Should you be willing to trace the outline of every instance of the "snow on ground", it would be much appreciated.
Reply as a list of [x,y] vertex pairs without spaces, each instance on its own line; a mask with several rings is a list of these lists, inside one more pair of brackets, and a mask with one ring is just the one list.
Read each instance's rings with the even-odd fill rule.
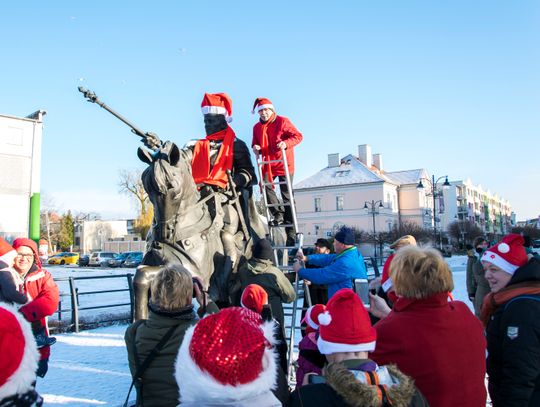
[[[52,353],[47,376],[43,379],[38,379],[37,389],[44,398],[47,406],[63,405],[68,406],[123,406],[131,381],[127,360],[127,354],[123,337],[127,325],[118,325],[81,332],[56,335],[57,342],[52,348]],[[456,256],[446,259],[453,272],[455,288],[453,295],[455,299],[463,301],[472,308],[467,296],[465,278],[466,256]],[[113,275],[133,273],[133,269],[77,269],[77,267],[48,267],[55,277]],[[84,289],[89,291],[117,287],[116,279],[86,280]],[[68,292],[68,286],[61,282],[61,292]],[[127,292],[122,292],[115,295],[126,298]],[[117,298],[113,303],[125,302]],[[132,391],[131,399],[135,398],[135,391]]]

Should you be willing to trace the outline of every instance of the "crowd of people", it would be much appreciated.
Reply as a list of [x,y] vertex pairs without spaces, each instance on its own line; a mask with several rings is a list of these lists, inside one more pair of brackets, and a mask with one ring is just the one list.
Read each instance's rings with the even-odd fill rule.
[[[206,283],[179,264],[161,265],[151,285],[147,319],[136,321],[126,329],[125,339],[132,382],[124,406],[129,405],[131,392],[136,389],[136,406],[242,406],[246,407],[285,406],[453,406],[478,407],[487,405],[486,372],[493,406],[540,406],[540,260],[529,250],[525,238],[512,233],[490,247],[485,238],[476,238],[469,250],[467,265],[467,292],[476,312],[472,314],[467,305],[452,298],[454,286],[451,270],[438,250],[418,246],[414,236],[403,236],[390,246],[395,252],[386,260],[381,278],[371,281],[368,310],[355,290],[355,279],[367,280],[367,272],[352,229],[343,226],[335,235],[332,244],[324,239],[317,240],[314,255],[297,251],[293,271],[307,284],[314,303],[303,315],[304,335],[299,344],[295,390],[290,392],[283,304],[297,300],[291,281],[274,265],[275,252],[269,240],[261,239],[254,244],[252,257],[231,274],[227,282],[232,306],[220,309],[203,288]],[[40,406],[43,402],[36,389],[36,378],[46,376],[51,347],[56,340],[48,335],[47,318],[57,310],[60,293],[50,273],[42,268],[35,241],[21,237],[10,244],[0,238],[0,406]],[[205,94],[202,105],[207,137],[193,145],[192,173],[203,194],[205,186],[223,188],[232,174],[248,229],[247,199],[256,180],[247,145],[228,127],[233,105],[226,94]],[[253,106],[260,116],[253,130],[252,149],[269,162],[262,167],[263,186],[269,198],[273,226],[285,226],[288,247],[296,243],[291,210],[293,199],[284,181],[285,174],[294,175],[294,148],[303,138],[288,118],[277,115],[269,98],[257,98]],[[279,204],[272,182],[279,179],[283,207]],[[146,145],[157,149],[161,143],[157,137],[146,137]],[[280,160],[282,152],[287,156],[287,169]]]

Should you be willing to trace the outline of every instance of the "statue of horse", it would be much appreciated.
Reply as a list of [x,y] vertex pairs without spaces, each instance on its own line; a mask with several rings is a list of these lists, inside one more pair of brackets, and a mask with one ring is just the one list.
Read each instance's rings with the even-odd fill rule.
[[[222,193],[215,192],[201,199],[200,193],[192,177],[190,154],[168,141],[154,154],[143,148],[138,148],[138,157],[148,165],[142,175],[143,185],[154,208],[154,218],[152,227],[147,240],[147,250],[143,259],[142,266],[137,269],[134,280],[135,300],[135,319],[146,318],[150,282],[157,272],[161,265],[172,262],[180,263],[195,276],[199,276],[204,282],[204,288],[209,288],[210,297],[216,301],[226,302],[228,298],[227,288],[229,275],[247,257],[251,255],[252,242],[265,237],[267,227],[256,210],[254,200],[250,199],[250,208],[251,236],[245,237],[240,229],[234,236],[237,252],[236,258],[229,256],[224,248],[222,236],[224,225],[224,215],[230,202],[225,201]],[[207,205],[209,200],[215,200],[215,216],[212,217]],[[277,244],[282,244],[285,240],[284,234],[278,234]]]

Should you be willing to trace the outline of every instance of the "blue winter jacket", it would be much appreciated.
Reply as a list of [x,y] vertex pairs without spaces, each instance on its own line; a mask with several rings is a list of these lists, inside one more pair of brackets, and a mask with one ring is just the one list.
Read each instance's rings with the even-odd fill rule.
[[317,254],[308,256],[308,263],[319,268],[303,268],[299,270],[299,277],[310,281],[315,284],[328,285],[328,298],[330,298],[339,290],[343,288],[353,288],[352,283],[353,279],[362,278],[367,278],[367,273],[363,257],[356,247],[351,247],[339,254]]

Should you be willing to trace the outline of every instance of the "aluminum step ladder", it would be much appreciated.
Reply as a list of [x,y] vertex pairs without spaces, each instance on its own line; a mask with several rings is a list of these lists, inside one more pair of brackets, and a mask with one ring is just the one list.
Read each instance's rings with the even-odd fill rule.
[[[295,290],[296,298],[291,304],[283,304],[285,319],[285,336],[288,346],[287,369],[288,381],[290,385],[295,383],[294,351],[299,347],[295,344],[295,338],[301,337],[300,320],[298,317],[299,302],[303,301],[304,307],[300,306],[302,311],[311,306],[311,300],[308,289],[303,280],[299,281],[297,273],[294,273],[292,265],[289,260],[288,255],[290,250],[302,250],[303,244],[303,234],[299,233],[296,210],[294,203],[294,197],[291,179],[284,147],[281,148],[281,160],[270,160],[257,153],[257,162],[258,172],[262,193],[262,201],[265,209],[265,213],[268,224],[268,233],[267,237],[273,247],[274,253],[274,261],[276,265],[283,273],[287,275]],[[266,192],[266,186],[286,185],[290,194],[291,199],[289,203],[269,204]],[[277,206],[290,206],[292,217],[292,223],[275,225],[271,221],[271,213],[270,208]],[[285,181],[264,180],[263,167],[274,163],[283,163],[285,174]],[[291,246],[276,244],[276,228],[293,228],[295,235],[295,244]]]

